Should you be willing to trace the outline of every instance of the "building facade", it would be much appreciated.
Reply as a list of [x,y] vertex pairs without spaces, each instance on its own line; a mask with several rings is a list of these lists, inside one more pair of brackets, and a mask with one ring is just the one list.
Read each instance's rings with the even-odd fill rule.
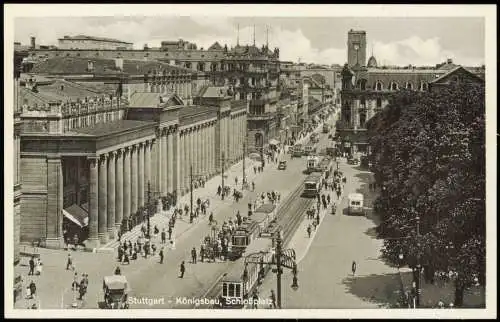
[[455,65],[451,59],[434,67],[417,67],[413,66],[397,67],[378,66],[374,56],[370,57],[367,64],[365,60],[366,48],[366,33],[362,31],[355,31],[351,30],[348,34],[348,60],[342,71],[341,110],[341,117],[337,124],[337,128],[341,141],[341,151],[350,154],[359,152],[364,153],[369,153],[366,122],[387,105],[392,94],[399,90],[426,91],[430,90],[431,85],[438,87],[448,81],[450,77],[457,77],[457,81],[469,79],[480,81],[484,76],[484,69],[479,68],[471,69]]
[[[65,80],[46,75],[33,74],[26,77],[19,92],[22,126],[20,149],[21,162],[20,171],[23,193],[20,223],[20,241],[27,244],[37,240],[45,247],[58,248],[62,246],[63,240],[76,234],[87,248],[95,248],[115,238],[118,231],[130,229],[146,210],[148,195],[156,199],[170,195],[178,197],[189,191],[190,167],[197,177],[209,178],[243,157],[243,150],[239,148],[244,144],[247,101],[234,101],[227,88],[218,97],[197,99],[197,106],[185,101],[183,97],[193,97],[191,74],[175,70],[155,70],[140,76],[128,73],[110,74],[95,73],[86,77],[65,70]],[[122,69],[126,71],[130,62],[125,61]],[[100,64],[89,65],[95,72]],[[72,75],[78,82],[67,80]]]

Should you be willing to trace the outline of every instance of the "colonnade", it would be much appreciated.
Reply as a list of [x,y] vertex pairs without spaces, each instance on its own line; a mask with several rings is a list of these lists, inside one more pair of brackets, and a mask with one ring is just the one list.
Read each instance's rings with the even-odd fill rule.
[[190,168],[192,165],[192,173],[195,178],[203,177],[208,178],[212,176],[215,172],[215,155],[216,137],[215,126],[216,120],[211,120],[206,122],[192,125],[180,130],[179,136],[180,148],[181,152],[179,164],[179,174],[180,182],[179,189],[183,192],[189,191],[190,187]]
[[124,219],[137,211],[147,200],[147,185],[151,178],[151,160],[152,148],[155,143],[155,139],[148,139],[129,146],[105,153],[93,158],[89,158],[89,242],[93,245],[104,244],[115,237],[115,232],[119,229]]
[[152,81],[144,83],[144,89],[146,92],[159,93],[175,93],[179,96],[183,98],[192,97],[192,90],[191,79],[187,77],[185,78],[179,77],[181,78],[169,79],[165,81]]
[[243,146],[246,141],[246,130],[247,126],[246,122],[245,113],[236,113],[232,115],[229,124],[228,148],[229,155],[228,156],[229,160],[234,161],[238,161],[242,159],[243,155]]

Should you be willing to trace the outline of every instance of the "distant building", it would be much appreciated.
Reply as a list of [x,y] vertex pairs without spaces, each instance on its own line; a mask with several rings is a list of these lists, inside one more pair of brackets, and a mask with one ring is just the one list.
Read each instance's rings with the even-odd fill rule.
[[73,50],[87,50],[91,49],[104,50],[116,50],[123,49],[128,50],[133,49],[133,44],[123,41],[109,38],[97,37],[82,35],[75,36],[65,36],[62,38],[58,39],[58,49],[64,50],[68,49]]
[[454,64],[450,58],[444,63],[429,67],[417,67],[413,66],[399,67],[394,66],[388,67],[377,64],[376,58],[372,55],[366,65],[366,33],[362,31],[352,31],[348,32],[348,61],[344,66],[341,73],[342,80],[341,101],[341,117],[337,125],[337,130],[341,138],[342,150],[348,153],[362,152],[369,153],[366,123],[371,118],[388,104],[390,96],[396,91],[402,90],[423,91],[434,90],[453,81],[458,82],[463,81],[484,82],[484,66],[479,68],[467,68]]

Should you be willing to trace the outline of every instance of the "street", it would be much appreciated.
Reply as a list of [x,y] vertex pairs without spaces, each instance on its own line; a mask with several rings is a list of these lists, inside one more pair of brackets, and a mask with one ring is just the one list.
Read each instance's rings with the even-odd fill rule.
[[[213,210],[214,218],[220,226],[228,218],[233,218],[238,210],[244,217],[247,212],[247,204],[254,201],[262,192],[275,191],[281,193],[281,201],[285,199],[306,176],[301,172],[305,169],[305,158],[291,158],[289,154],[281,154],[280,159],[287,160],[287,170],[278,170],[278,163],[266,163],[264,172],[254,176],[255,192],[245,191],[242,199],[237,203],[230,196],[221,201],[216,195],[217,182],[208,182],[204,192],[209,187],[213,188],[211,196],[199,195],[203,199],[209,196],[211,203],[206,216],[202,215],[191,224],[186,216],[179,220],[174,231],[175,241],[175,250],[166,248],[164,263],[159,265],[159,257],[139,258],[128,265],[119,264],[116,259],[116,251],[105,253],[71,252],[79,278],[82,273],[89,274],[89,287],[83,301],[77,301],[80,308],[97,308],[99,302],[103,302],[102,280],[104,276],[113,274],[116,267],[120,266],[122,275],[126,276],[131,287],[130,298],[139,300],[131,301],[130,308],[191,308],[192,306],[178,301],[187,298],[199,298],[213,286],[219,276],[228,270],[232,262],[200,263],[190,264],[190,251],[194,246],[198,252],[203,237],[210,235],[211,227],[208,223],[208,214]],[[65,270],[67,252],[41,250],[41,257],[44,264],[43,276],[33,278],[37,285],[40,301],[39,305],[43,308],[69,308],[74,301],[74,293],[70,290],[74,272]],[[160,230],[167,225],[169,217],[157,214],[152,221],[152,228],[156,223]],[[229,170],[225,185],[234,187],[234,177],[238,175],[241,184],[241,170],[237,171]],[[324,148],[329,141],[326,134],[320,134],[319,149]],[[179,278],[179,265],[183,260],[186,264],[186,272],[183,279]],[[250,184],[253,176],[253,167],[246,166]],[[26,301],[19,301],[15,307],[26,307]],[[152,299],[153,306],[139,299],[143,298]],[[20,271],[27,270],[27,267],[20,267]],[[315,130],[321,133],[321,125]],[[195,190],[194,199],[199,198]],[[30,279],[26,279],[24,284],[29,283]],[[178,229],[183,231],[181,235]]]

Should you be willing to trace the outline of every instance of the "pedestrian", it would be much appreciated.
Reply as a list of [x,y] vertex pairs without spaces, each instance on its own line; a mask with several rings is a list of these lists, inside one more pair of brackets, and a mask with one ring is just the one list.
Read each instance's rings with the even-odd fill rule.
[[252,308],[255,309],[259,308],[258,307],[257,305],[258,301],[259,300],[257,291],[255,290],[253,293],[252,300],[253,300],[252,304]]
[[257,172],[257,167],[255,166],[253,166],[254,174],[258,173]]
[[36,294],[36,285],[32,279],[29,285],[30,294],[30,298],[33,299]]
[[329,205],[331,202],[331,198],[329,193],[327,196],[327,204]]
[[183,260],[182,263],[180,265],[180,274],[179,278],[183,278],[185,273],[185,263]]
[[211,225],[213,221],[213,212],[211,212],[209,216],[209,225]]
[[355,261],[353,261],[352,264],[352,273],[354,277],[357,267],[357,265]]
[[235,184],[237,187],[238,183],[238,177],[235,177]]
[[276,302],[276,297],[274,291],[275,290],[271,290],[271,293],[270,298],[272,303],[272,307],[275,308],[277,307]]
[[77,289],[79,287],[78,280],[78,276],[77,272],[75,272],[73,281],[71,286],[73,291]]
[[255,191],[255,182],[252,181],[252,191]]
[[36,264],[36,275],[41,275],[43,266],[41,265],[43,265],[40,259],[38,257]]
[[30,267],[28,275],[34,275],[35,264],[34,257],[35,256],[32,256],[29,261],[29,267]]
[[165,244],[166,240],[166,235],[165,230],[163,227],[161,234],[161,243],[164,244]]
[[192,263],[195,264],[196,264],[196,258],[197,256],[195,247],[193,247],[191,251]]
[[311,236],[312,229],[310,223],[307,228],[308,237],[310,238]]
[[67,263],[66,270],[71,270],[69,269],[73,270],[74,267],[73,264],[72,258],[70,253],[68,253]]
[[438,308],[443,309],[444,309],[445,305],[443,301],[441,300],[439,300],[438,304]]
[[205,249],[204,251],[204,246],[205,245],[201,244],[199,254],[200,254],[200,258],[202,263],[204,262],[204,258],[205,254],[204,255]]
[[171,240],[171,238],[173,230],[172,226],[169,226],[168,232],[169,236],[168,239]]
[[123,263],[126,264],[130,264],[130,261],[129,254],[127,253],[124,254]]
[[217,189],[217,195],[220,196],[222,191],[222,189],[220,185],[219,185]]
[[160,264],[163,264],[164,255],[163,251],[163,247],[162,247],[159,252],[160,262]]

